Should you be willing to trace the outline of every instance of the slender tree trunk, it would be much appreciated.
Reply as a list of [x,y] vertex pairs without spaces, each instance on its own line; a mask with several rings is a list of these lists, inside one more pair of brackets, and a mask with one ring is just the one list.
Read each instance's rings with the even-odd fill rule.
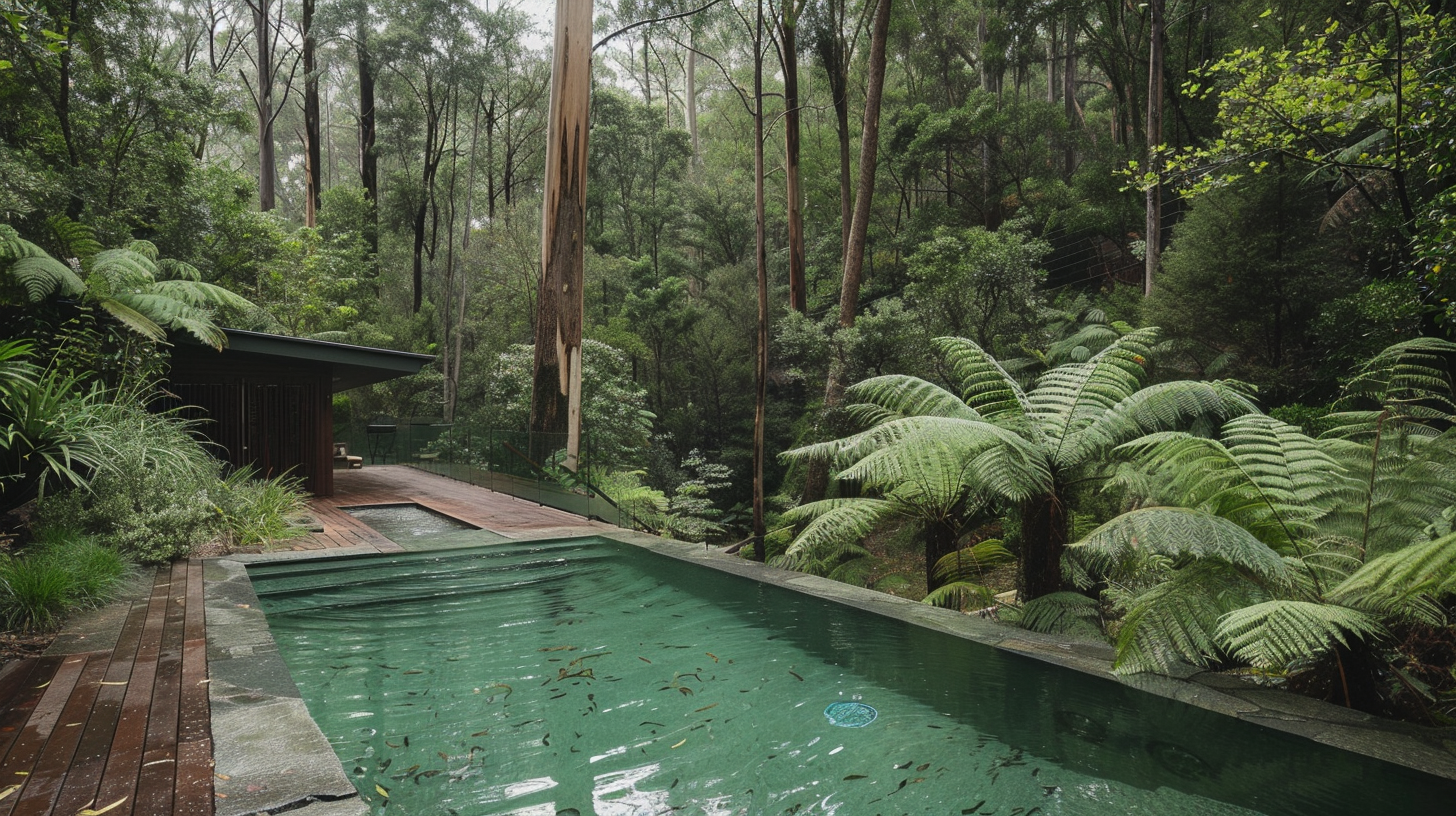
[[765,202],[763,59],[764,31],[763,1],[759,0],[755,20],[754,41],[754,148],[756,269],[758,310],[757,317],[755,383],[755,415],[753,447],[753,559],[765,562],[764,471],[766,426],[766,393],[768,350],[768,311],[767,256]]
[[1071,129],[1080,125],[1075,94],[1076,86],[1076,37],[1077,27],[1074,19],[1069,15],[1065,25],[1066,33],[1066,42],[1063,69],[1063,92],[1064,112],[1068,127],[1068,131],[1064,153],[1064,180],[1069,182],[1074,172],[1076,159]]
[[805,245],[801,207],[802,193],[800,187],[800,123],[796,32],[798,23],[797,16],[803,4],[788,0],[782,10],[781,41],[783,61],[785,106],[785,169],[788,224],[790,307],[801,313],[807,313],[806,270]]
[[316,0],[302,0],[302,17],[304,89],[305,179],[304,212],[305,226],[312,228],[317,225],[317,211],[320,203],[322,170],[319,83],[315,56],[316,38],[312,27]]
[[[843,264],[843,280],[840,299],[839,326],[846,328],[854,326],[863,271],[868,225],[875,186],[880,110],[883,96],[886,62],[886,44],[892,0],[878,0],[873,20],[862,134],[857,187],[848,245]],[[844,385],[841,381],[838,388],[841,392]]]
[[690,138],[692,154],[692,164],[697,165],[701,157],[697,115],[696,52],[696,25],[690,29],[689,38],[689,48],[686,61],[686,78],[685,119]]
[[1161,182],[1162,157],[1159,151],[1162,145],[1164,0],[1150,0],[1151,25],[1147,111],[1148,170],[1158,176],[1158,180],[1148,186],[1146,197],[1146,210],[1144,295],[1151,294],[1161,255],[1162,219]]
[[530,428],[535,434],[567,432],[567,467],[575,471],[579,454],[581,363],[581,339],[584,303],[584,249],[592,10],[592,0],[557,0],[542,214],[541,261],[542,265],[535,332],[535,358]]
[[[871,43],[867,69],[866,100],[863,119],[858,179],[850,228],[845,247],[838,323],[841,329],[853,327],[856,319],[859,293],[862,277],[869,217],[875,187],[880,109],[883,95],[886,63],[886,44],[892,0],[878,0],[871,25]],[[823,406],[823,414],[829,423],[842,402],[847,379],[847,365],[842,348],[838,348],[830,363]],[[805,499],[810,501],[822,497],[827,481],[827,470],[817,469],[811,464],[806,481]]]
[[360,180],[369,209],[370,227],[367,238],[370,248],[372,261],[377,277],[378,233],[378,165],[376,149],[376,117],[373,68],[367,40],[369,31],[367,13],[362,15],[356,26],[356,51],[358,67],[359,97],[359,114],[358,129]]
[[1058,591],[1062,588],[1061,560],[1068,541],[1068,520],[1065,507],[1056,491],[1031,499],[1022,505],[1021,520],[1023,540],[1021,558],[1022,581],[1021,600],[1026,601]]
[[260,0],[253,6],[255,39],[257,52],[257,71],[256,110],[258,122],[259,186],[259,202],[261,211],[272,211],[276,206],[276,165],[272,93],[274,81],[272,43],[272,22],[270,18],[270,0]]

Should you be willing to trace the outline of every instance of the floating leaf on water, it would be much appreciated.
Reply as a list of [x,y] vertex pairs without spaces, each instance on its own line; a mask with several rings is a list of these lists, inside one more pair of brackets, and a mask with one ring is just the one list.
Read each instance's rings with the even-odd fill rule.
[[675,778],[669,787],[669,791],[673,789],[679,784],[680,780],[679,778]]
[[910,762],[905,762],[907,763],[894,765],[894,769],[899,770],[907,769],[914,763]]
[[686,743],[687,739],[685,737],[684,739],[675,744],[671,746],[671,749],[675,749],[681,746]]
[[867,775],[857,774],[852,774],[844,777],[843,778],[844,781],[849,781],[867,778]]
[[930,763],[924,763],[916,768],[916,772],[922,772],[930,767]]
[[488,734],[490,729],[488,728],[481,731],[474,733],[469,736],[473,737],[477,737],[484,736]]
[[382,796],[387,799],[389,798],[389,791],[380,784],[376,783],[374,787],[376,792]]
[[538,648],[538,652],[573,651],[578,649],[579,647],[572,645],[561,645],[561,646]]
[[678,689],[682,694],[687,695],[693,695],[694,693],[691,688],[679,686]]
[[422,670],[408,670],[402,673],[405,675],[417,675],[422,674],[425,672]]
[[388,769],[391,764],[392,764],[393,758],[387,758],[382,761],[379,770],[382,772]]
[[710,652],[704,653],[711,658],[712,658],[715,663],[719,662],[719,658],[714,654]]
[[437,751],[437,755],[443,760],[448,761],[449,757],[445,752],[441,751]]
[[653,663],[652,662],[652,661],[644,657],[640,656],[639,655],[638,659],[649,664]]
[[660,727],[665,727],[665,725],[661,723],[650,721],[644,721],[638,726],[652,725]]
[[804,681],[803,677],[790,669],[789,674],[790,674],[800,681]]
[[962,816],[970,816],[971,814],[975,814],[979,812],[980,808],[986,804],[986,800],[982,800],[970,808],[962,809],[961,812]]
[[700,713],[713,708],[720,704],[718,703],[714,703],[695,710],[694,713]]
[[385,744],[389,747],[394,749],[398,749],[402,747],[402,744],[398,744],[392,743],[387,740],[386,739]]
[[376,664],[381,668],[392,670],[395,670],[401,667],[397,666],[393,666],[385,664]]
[[580,811],[574,808],[568,808],[556,811],[556,816],[580,816]]

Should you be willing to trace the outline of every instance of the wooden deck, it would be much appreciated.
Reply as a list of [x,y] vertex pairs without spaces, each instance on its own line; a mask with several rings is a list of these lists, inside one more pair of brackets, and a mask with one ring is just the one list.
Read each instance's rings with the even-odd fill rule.
[[387,504],[414,503],[510,538],[542,534],[555,529],[588,527],[609,530],[616,528],[562,511],[407,466],[387,465],[336,471],[334,496],[314,499],[310,507],[325,530],[291,543],[294,550],[304,550],[366,546],[385,552],[399,552],[400,547],[340,508]]
[[201,560],[189,560],[155,570],[150,595],[128,602],[120,632],[111,648],[8,662],[0,670],[0,700],[6,701],[0,720],[0,814],[76,814],[89,809],[117,816],[128,814],[212,814],[211,738],[206,673]]
[[[214,813],[213,761],[201,559],[192,559],[154,570],[150,590],[105,610],[118,627],[90,638],[63,635],[51,651],[65,652],[0,665],[0,815],[105,813],[109,816],[209,816]],[[607,525],[405,466],[383,466],[336,473],[335,496],[311,502],[324,531],[291,543],[296,551],[365,546],[384,552],[400,551],[400,547],[338,508],[358,505],[416,503],[512,538],[569,528],[613,529]]]

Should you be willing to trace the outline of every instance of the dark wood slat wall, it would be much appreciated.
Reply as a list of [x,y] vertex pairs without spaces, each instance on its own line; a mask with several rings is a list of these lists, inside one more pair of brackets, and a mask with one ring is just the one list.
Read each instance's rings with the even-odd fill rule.
[[178,348],[174,356],[168,389],[174,398],[165,401],[161,407],[182,408],[185,416],[203,421],[199,430],[226,452],[226,459],[235,466],[253,465],[263,475],[274,477],[288,473],[303,477],[306,490],[321,496],[333,495],[332,369],[326,363],[286,365],[275,361],[259,362],[231,356],[225,364],[205,350]]

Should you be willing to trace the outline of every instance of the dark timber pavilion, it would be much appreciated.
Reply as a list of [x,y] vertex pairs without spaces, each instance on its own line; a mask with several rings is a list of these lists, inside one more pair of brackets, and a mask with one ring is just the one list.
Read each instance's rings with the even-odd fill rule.
[[252,465],[262,475],[272,477],[289,473],[303,478],[305,489],[319,496],[333,495],[333,434],[332,397],[336,392],[418,373],[434,356],[246,331],[225,329],[229,344],[221,352],[179,337],[173,350],[166,407],[182,407],[185,415],[202,421],[200,431],[222,449],[216,452],[234,466]]

